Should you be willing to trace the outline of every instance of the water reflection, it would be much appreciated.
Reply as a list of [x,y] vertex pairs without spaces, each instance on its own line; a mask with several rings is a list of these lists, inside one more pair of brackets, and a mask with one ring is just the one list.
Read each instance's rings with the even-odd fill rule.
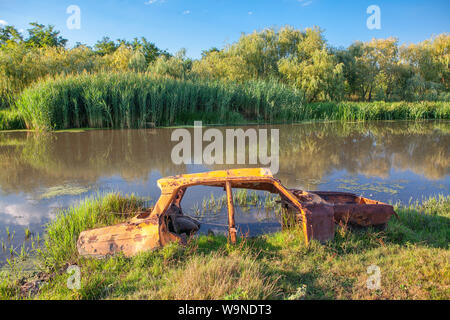
[[[450,122],[380,122],[351,124],[333,123],[324,123],[270,126],[280,129],[280,171],[278,177],[290,185],[296,185],[295,179],[307,177],[312,180],[321,181],[334,170],[345,170],[351,174],[362,174],[368,177],[388,178],[392,170],[409,170],[430,180],[443,179],[450,172]],[[146,181],[150,172],[157,171],[162,176],[186,172],[184,165],[174,165],[171,160],[171,149],[176,144],[170,141],[171,129],[154,129],[152,130],[94,131],[46,134],[38,135],[30,132],[10,133],[0,133],[0,188],[4,193],[35,192],[43,188],[59,186],[66,182],[90,185],[96,182],[99,178],[118,175],[126,181]],[[229,168],[234,166],[213,166],[212,169]]]

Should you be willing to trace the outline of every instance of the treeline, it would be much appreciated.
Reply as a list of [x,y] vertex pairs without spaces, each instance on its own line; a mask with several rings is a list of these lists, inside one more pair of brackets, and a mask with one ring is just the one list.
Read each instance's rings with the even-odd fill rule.
[[[66,48],[67,41],[53,27],[32,22],[26,36],[11,26],[0,27],[0,129],[37,128],[51,129],[88,126],[97,127],[144,127],[149,122],[159,125],[184,124],[195,118],[210,123],[234,123],[246,121],[266,122],[317,119],[351,120],[448,118],[450,97],[449,90],[449,61],[450,35],[442,34],[420,43],[400,46],[397,39],[374,39],[369,42],[356,42],[347,48],[333,48],[328,45],[320,28],[311,28],[301,31],[288,26],[277,29],[271,28],[249,34],[243,34],[238,41],[221,49],[214,48],[204,51],[200,59],[194,60],[187,58],[184,48],[173,55],[143,38],[130,41],[104,38],[92,47],[78,43],[72,48]],[[405,103],[420,101],[427,103]]]
[[30,84],[46,76],[87,72],[92,73],[102,71],[125,71],[146,72],[178,79],[201,78],[242,82],[250,80],[274,80],[288,84],[302,91],[306,102],[351,100],[356,101],[372,101],[377,100],[392,101],[449,100],[450,34],[441,34],[420,43],[400,46],[396,38],[374,39],[369,42],[356,42],[347,48],[333,48],[328,45],[320,27],[298,30],[288,26],[278,29],[270,28],[248,34],[243,34],[238,41],[220,50],[216,48],[204,51],[201,59],[193,60],[187,58],[184,50],[172,55],[143,38],[129,41],[119,39],[115,41],[106,37],[91,47],[78,43],[71,49],[66,48],[67,40],[62,38],[53,27],[31,22],[27,38],[12,26],[0,27],[0,77],[1,106],[5,107],[11,104],[17,94]]
[[143,38],[135,39],[131,42],[124,40],[113,41],[106,37],[96,43],[94,48],[78,43],[71,49],[66,48],[67,40],[62,38],[53,26],[47,26],[36,23],[30,23],[31,27],[28,31],[28,37],[24,37],[15,27],[11,26],[0,27],[0,109],[11,106],[19,93],[29,85],[47,77],[68,74],[78,74],[84,72],[93,73],[106,70],[143,72],[160,56],[170,58],[170,54],[158,48],[152,43]]
[[215,49],[205,52],[202,59],[194,64],[193,71],[201,75],[216,78],[225,78],[234,80],[261,79],[274,78],[290,84],[303,91],[307,102],[318,101],[337,101],[344,100],[367,101],[379,100],[392,101],[449,100],[450,35],[443,34],[418,44],[400,46],[396,38],[374,39],[369,42],[356,42],[346,49],[329,48],[320,28],[307,29],[302,31],[287,26],[278,30],[269,29],[242,36],[237,42],[222,50]]

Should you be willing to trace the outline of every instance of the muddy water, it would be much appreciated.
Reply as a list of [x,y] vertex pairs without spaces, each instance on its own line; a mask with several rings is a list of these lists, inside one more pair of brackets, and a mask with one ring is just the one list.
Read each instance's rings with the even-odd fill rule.
[[[8,247],[18,247],[23,243],[25,235],[24,231],[27,227],[34,233],[42,233],[43,225],[55,217],[55,212],[61,208],[66,208],[89,196],[115,191],[125,194],[133,193],[157,201],[160,192],[155,182],[161,177],[178,174],[244,166],[240,165],[217,165],[213,166],[193,165],[175,165],[171,158],[171,152],[176,143],[171,141],[171,134],[174,129],[149,129],[145,130],[108,130],[38,134],[26,132],[0,132],[0,240]],[[349,191],[386,202],[406,202],[437,194],[448,194],[450,183],[450,122],[400,122],[343,123],[325,123],[261,126],[256,128],[279,129],[280,145],[280,169],[276,175],[286,186],[310,190],[328,190]],[[237,221],[241,231],[252,235],[278,229],[276,219],[267,212],[256,210],[238,210]],[[203,187],[196,187],[188,192],[183,202],[185,214],[196,215],[196,204],[213,194],[217,196],[224,194],[222,190],[213,190]],[[215,213],[203,213],[198,217],[204,224],[201,231],[223,232],[226,221],[225,208]],[[0,262],[9,254],[0,250]],[[14,237],[8,240],[6,227]],[[219,127],[223,132],[227,127]]]

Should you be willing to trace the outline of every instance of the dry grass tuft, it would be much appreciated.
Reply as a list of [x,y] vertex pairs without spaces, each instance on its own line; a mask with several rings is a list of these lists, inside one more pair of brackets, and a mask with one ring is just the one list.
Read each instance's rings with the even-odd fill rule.
[[258,264],[255,257],[237,252],[227,255],[222,252],[217,252],[207,256],[201,255],[191,257],[182,267],[168,274],[165,280],[169,285],[161,287],[154,298],[167,299],[206,300],[227,299],[265,299],[273,297],[277,295],[277,289],[276,280],[270,279],[265,275],[260,264]]

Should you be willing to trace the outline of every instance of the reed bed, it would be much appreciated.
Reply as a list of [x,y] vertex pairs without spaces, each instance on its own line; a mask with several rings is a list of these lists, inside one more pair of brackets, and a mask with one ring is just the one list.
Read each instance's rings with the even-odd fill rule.
[[275,82],[252,81],[245,84],[239,84],[228,82],[197,80],[176,80],[152,76],[148,74],[126,73],[102,73],[100,74],[85,74],[77,76],[65,76],[40,82],[23,92],[18,100],[17,105],[26,122],[28,128],[45,130],[87,127],[96,128],[144,128],[150,126],[164,126],[192,124],[195,119],[207,123],[224,123],[231,124],[243,122],[247,119],[268,122],[285,119],[301,120],[303,101],[302,95],[289,87]]
[[304,116],[308,119],[356,121],[375,120],[410,120],[433,119],[450,119],[450,102],[442,102],[444,101],[434,102],[425,101],[417,102],[392,102],[376,101],[374,102],[325,102],[309,104],[306,110],[309,113]]
[[385,102],[361,103],[344,102],[338,103],[333,102],[306,104],[301,91],[275,81],[250,81],[242,83],[193,79],[179,80],[156,76],[146,73],[133,73],[129,72],[111,73],[71,75],[48,79],[37,83],[23,92],[16,103],[19,113],[23,118],[28,129],[49,130],[89,127],[94,128],[143,128],[157,126],[192,125],[194,121],[202,121],[206,124],[239,124],[251,122],[265,123],[284,122],[297,122],[305,120],[336,120],[349,121],[411,119],[450,119],[450,102],[389,103]]

